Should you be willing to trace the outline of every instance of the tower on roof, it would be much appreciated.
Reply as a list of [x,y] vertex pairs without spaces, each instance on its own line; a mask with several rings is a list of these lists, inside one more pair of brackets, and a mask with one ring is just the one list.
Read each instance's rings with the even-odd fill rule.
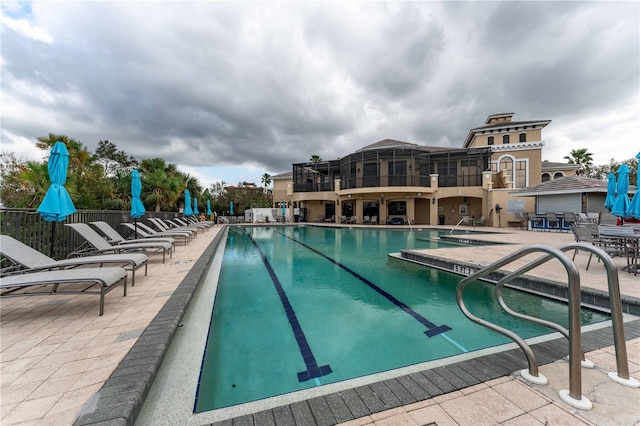
[[497,123],[502,122],[511,122],[511,120],[514,114],[513,112],[509,113],[502,113],[489,115],[485,123],[486,124],[488,125]]

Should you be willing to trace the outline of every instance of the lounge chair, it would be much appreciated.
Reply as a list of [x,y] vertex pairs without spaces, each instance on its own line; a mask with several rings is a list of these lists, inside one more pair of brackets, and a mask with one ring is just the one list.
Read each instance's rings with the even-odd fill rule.
[[172,258],[172,254],[173,244],[162,242],[146,242],[112,245],[104,239],[88,225],[83,223],[64,224],[73,229],[85,239],[88,245],[94,248],[87,251],[88,250],[78,250],[71,254],[96,253],[119,253],[135,251],[142,251],[152,253],[157,253],[162,252],[163,256],[163,263],[165,263],[167,251]]
[[149,237],[165,237],[165,236],[181,240],[186,244],[190,241],[192,237],[190,232],[186,231],[166,231],[160,232],[155,230],[143,223],[139,222],[135,224],[127,222],[123,222],[122,225],[136,232],[140,235],[145,238]]
[[71,258],[57,261],[53,259],[25,244],[7,235],[0,235],[0,253],[14,263],[27,268],[29,272],[33,272],[41,270],[64,269],[82,266],[101,266],[105,264],[123,266],[127,270],[131,271],[132,275],[132,286],[135,286],[135,271],[144,266],[145,268],[145,276],[147,275],[148,257],[143,253],[111,254]]
[[102,221],[95,221],[89,223],[93,225],[108,238],[108,242],[112,244],[134,243],[156,241],[170,243],[175,249],[175,239],[170,237],[163,237],[141,238],[132,239],[128,240],[106,222]]
[[[101,268],[83,268],[23,273],[0,277],[0,297],[36,296],[43,295],[90,294],[100,294],[100,300],[99,316],[104,314],[104,300],[105,294],[116,287],[121,281],[124,285],[124,296],[126,296],[127,271],[119,267],[105,267]],[[99,291],[89,289],[98,285]],[[47,292],[43,287],[52,286]],[[79,287],[82,283],[87,285]]]
[[[211,225],[207,223],[190,220],[187,218],[176,218],[172,220],[184,226],[189,227],[205,230],[207,230]],[[167,220],[170,222],[172,221]]]
[[189,229],[194,231],[195,232],[199,231],[203,232],[206,228],[202,226],[197,226],[190,224],[187,223],[177,218],[172,220],[170,219],[166,219],[165,222],[171,227],[168,229]]
[[191,228],[183,227],[177,224],[178,223],[173,224],[169,224],[159,218],[149,218],[150,221],[155,225],[159,232],[178,231],[183,232],[187,232],[194,238],[197,234],[197,228]]

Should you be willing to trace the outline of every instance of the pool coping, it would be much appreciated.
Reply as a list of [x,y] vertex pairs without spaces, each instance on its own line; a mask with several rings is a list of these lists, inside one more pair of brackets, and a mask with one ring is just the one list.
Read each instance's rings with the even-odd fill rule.
[[[449,272],[461,276],[467,276],[478,271],[482,266],[477,264],[458,260],[454,260],[411,250],[401,250],[399,255],[392,253],[390,257],[411,262]],[[509,282],[508,286],[529,292],[567,302],[568,288],[566,284],[528,275],[524,275]],[[608,292],[586,287],[581,287],[581,305],[588,307],[593,307],[601,311],[610,312],[610,302]],[[627,295],[621,295],[622,309],[623,313],[640,316],[640,298]],[[495,283],[505,276],[507,272],[499,270],[487,275],[484,280]]]
[[[406,376],[390,379],[230,419],[219,421],[214,425],[251,424],[287,424],[296,425],[335,424],[437,396],[510,374],[527,366],[525,358],[520,354],[520,348],[506,351],[441,366]],[[203,252],[172,295],[98,392],[89,398],[75,420],[73,425],[134,425],[171,343],[200,281],[207,271],[221,242],[227,234],[223,228]],[[567,350],[563,337],[542,343],[532,345],[541,366],[565,357]],[[585,352],[613,345],[613,334],[608,327],[583,333],[582,343]],[[640,337],[640,320],[625,323],[625,339]]]
[[226,233],[226,229],[221,229],[197,260],[171,296],[98,392],[89,398],[74,421],[74,425],[90,425],[94,424],[111,425],[133,425],[139,413],[183,317],[196,290],[214,258],[214,254]]

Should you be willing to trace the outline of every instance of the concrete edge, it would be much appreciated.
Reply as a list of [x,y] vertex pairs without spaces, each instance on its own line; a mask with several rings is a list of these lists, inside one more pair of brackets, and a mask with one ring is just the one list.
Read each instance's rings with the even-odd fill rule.
[[[79,412],[74,425],[110,424],[115,425],[133,425],[139,413],[177,329],[202,278],[208,269],[213,258],[213,254],[226,234],[226,225],[222,228],[200,256],[174,292],[98,392],[90,397]],[[140,359],[147,360],[141,364]]]
[[[402,250],[399,255],[390,253],[390,256],[403,261],[408,261],[422,265],[439,269],[461,276],[467,276],[473,274],[483,267],[477,264],[430,255],[409,250]],[[568,287],[564,284],[531,276],[524,275],[511,282],[506,286],[529,292],[567,302]],[[610,311],[610,303],[608,292],[590,288],[581,288],[581,304],[586,308],[594,307],[599,310]],[[622,295],[622,301],[623,312],[636,316],[640,316],[640,299],[632,296]],[[484,280],[495,283],[505,276],[506,272],[497,271],[488,275]]]

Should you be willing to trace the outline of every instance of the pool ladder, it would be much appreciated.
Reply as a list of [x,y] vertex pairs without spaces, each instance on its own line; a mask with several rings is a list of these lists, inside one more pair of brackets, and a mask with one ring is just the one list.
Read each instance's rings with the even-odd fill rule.
[[[538,370],[538,364],[530,347],[521,337],[509,330],[475,316],[468,310],[462,298],[464,289],[469,283],[484,277],[501,267],[534,252],[541,252],[547,254],[506,275],[496,283],[495,291],[496,299],[504,310],[513,316],[551,328],[561,333],[569,342],[569,374],[570,388],[559,392],[560,398],[571,406],[588,411],[593,407],[591,401],[582,395],[581,376],[581,367],[593,368],[593,363],[585,359],[581,345],[580,280],[578,269],[564,252],[571,250],[582,250],[591,252],[602,260],[607,274],[617,372],[608,372],[608,377],[614,381],[629,387],[640,387],[640,382],[629,377],[629,373],[623,324],[621,300],[618,275],[615,263],[607,253],[595,246],[582,243],[570,243],[558,249],[541,245],[534,245],[523,248],[462,279],[457,287],[456,298],[461,311],[470,319],[475,322],[510,338],[523,350],[528,362],[528,368],[521,371],[522,378],[536,384],[546,385],[549,381]],[[528,271],[553,259],[561,262],[567,272],[568,281],[569,328],[568,330],[558,324],[515,312],[506,305],[502,296],[502,290],[505,284],[519,277]]]

